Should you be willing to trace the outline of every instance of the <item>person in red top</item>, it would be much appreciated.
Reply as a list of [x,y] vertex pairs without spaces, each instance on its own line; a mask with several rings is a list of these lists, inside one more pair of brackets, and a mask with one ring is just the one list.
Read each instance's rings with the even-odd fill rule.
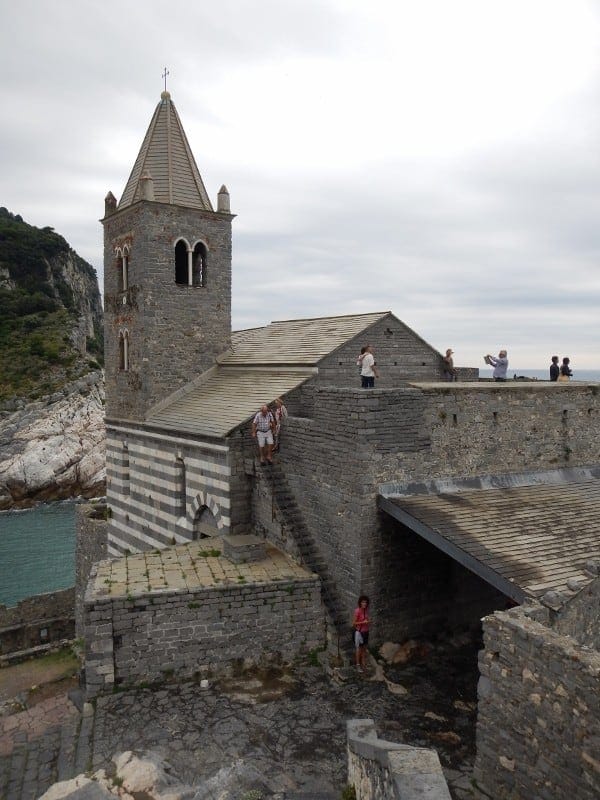
[[366,660],[370,621],[369,614],[369,598],[365,595],[361,595],[358,600],[358,605],[354,612],[353,619],[354,640],[356,664],[357,671],[364,672],[366,668]]

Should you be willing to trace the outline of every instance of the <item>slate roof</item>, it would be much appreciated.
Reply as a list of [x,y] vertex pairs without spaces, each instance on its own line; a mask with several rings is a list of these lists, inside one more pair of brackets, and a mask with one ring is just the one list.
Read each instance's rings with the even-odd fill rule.
[[243,364],[245,365],[274,364],[315,365],[323,358],[370,326],[391,313],[390,311],[373,313],[319,318],[276,321],[265,327],[237,331],[232,334],[232,351],[219,361],[225,365]]
[[168,92],[163,92],[156,108],[135,163],[118,206],[118,210],[126,207],[140,199],[140,178],[146,169],[153,178],[155,201],[170,204],[213,211],[212,207],[175,106]]
[[232,336],[232,351],[219,358],[217,366],[150,410],[146,421],[161,428],[214,437],[223,437],[252,417],[263,403],[269,403],[297,387],[315,374],[318,362],[342,345],[391,312],[273,322],[266,327],[234,332]]
[[147,421],[163,428],[213,437],[223,437],[239,425],[253,416],[264,402],[269,403],[281,395],[292,390],[313,376],[314,372],[309,369],[300,370],[286,369],[269,370],[235,369],[225,369],[217,368],[206,381],[196,386],[190,385],[183,395],[176,397],[167,405],[151,412]]
[[585,569],[586,562],[600,557],[600,479],[583,479],[560,485],[535,485],[394,497],[380,499],[381,507],[439,548],[520,603],[527,597],[542,597],[547,591],[569,592],[568,581],[587,584],[593,578]]

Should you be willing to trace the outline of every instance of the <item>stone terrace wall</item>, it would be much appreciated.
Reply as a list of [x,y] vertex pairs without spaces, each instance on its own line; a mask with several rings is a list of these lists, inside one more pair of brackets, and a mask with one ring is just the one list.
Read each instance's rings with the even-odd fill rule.
[[159,681],[168,678],[186,679],[197,673],[205,674],[255,664],[266,658],[281,658],[288,660],[324,645],[324,616],[321,605],[319,579],[315,578],[251,584],[190,591],[160,591],[134,598],[87,598],[85,610],[86,632],[86,685],[88,698],[112,689],[114,685]]
[[389,480],[408,481],[435,478],[507,473],[597,464],[600,450],[600,388],[596,385],[509,382],[502,384],[487,383],[475,384],[452,383],[445,387],[421,387],[410,390],[416,393],[412,429],[395,419],[396,395],[384,393],[371,407],[360,412],[376,450],[383,455],[375,463],[375,477],[381,482]]
[[592,800],[600,795],[600,653],[582,646],[571,637],[562,635],[544,624],[543,612],[535,614],[537,619],[530,618],[525,608],[519,608],[506,612],[496,613],[484,620],[485,649],[481,653],[475,777],[484,789],[496,800],[527,798]]
[[72,639],[74,635],[74,615],[75,593],[72,588],[25,598],[15,606],[7,607],[0,605],[0,656],[36,647],[63,639]]
[[107,557],[107,546],[108,524],[104,517],[107,509],[105,502],[96,504],[81,504],[76,506],[76,545],[75,570],[76,574],[75,583],[75,628],[77,638],[84,637],[84,599],[88,579],[93,565]]

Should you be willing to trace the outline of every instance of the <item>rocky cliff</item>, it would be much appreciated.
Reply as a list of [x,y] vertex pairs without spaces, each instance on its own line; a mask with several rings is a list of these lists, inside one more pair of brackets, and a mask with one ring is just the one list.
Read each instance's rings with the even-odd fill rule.
[[105,493],[104,381],[102,372],[98,371],[87,375],[50,396],[28,404],[21,402],[19,408],[11,412],[0,412],[0,510],[27,507],[39,502],[77,496],[94,497]]
[[92,266],[79,257],[63,238],[49,227],[40,229],[27,224],[19,217],[0,207],[0,407],[10,408],[11,401],[21,398],[36,399],[60,389],[67,383],[102,365],[103,341],[103,315],[96,273]]
[[17,216],[0,207],[0,509],[29,506],[36,502],[80,495],[95,496],[104,492],[104,381],[101,367],[103,359],[103,314],[96,272],[51,228],[40,229],[29,225]]

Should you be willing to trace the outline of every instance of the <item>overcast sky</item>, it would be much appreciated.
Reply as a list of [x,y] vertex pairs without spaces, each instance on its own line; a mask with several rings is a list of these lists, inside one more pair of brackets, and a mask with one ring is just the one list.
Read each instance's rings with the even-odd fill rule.
[[167,82],[214,206],[219,185],[228,185],[234,214],[233,327],[261,325],[271,320],[391,310],[441,351],[452,346],[459,365],[483,366],[481,354],[508,348],[511,368],[546,367],[551,354],[570,355],[573,368],[600,368],[600,3],[575,0],[251,0],[92,1],[88,0],[0,0],[0,203],[35,226],[52,225],[102,275],[102,200],[109,189],[120,197],[161,92],[163,65],[171,71]]

